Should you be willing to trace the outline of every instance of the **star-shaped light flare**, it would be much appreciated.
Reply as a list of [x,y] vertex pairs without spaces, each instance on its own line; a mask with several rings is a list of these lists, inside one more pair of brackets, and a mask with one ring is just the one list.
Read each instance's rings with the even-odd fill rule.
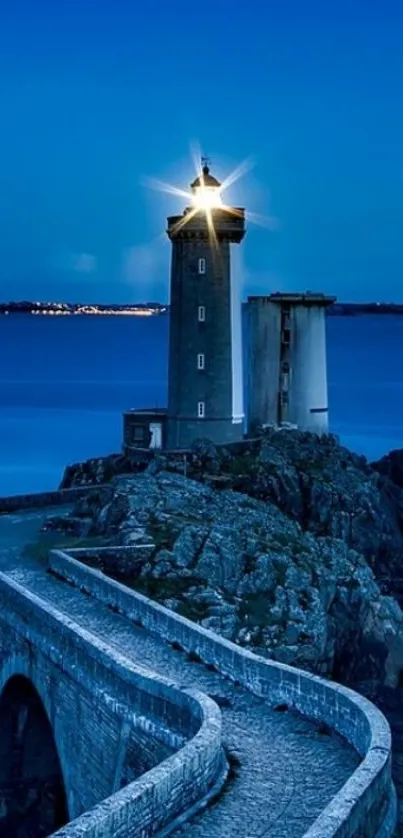
[[[230,212],[234,215],[240,214],[239,210],[225,203],[222,193],[254,167],[254,161],[250,157],[241,162],[227,177],[221,184],[211,186],[205,180],[209,173],[206,159],[200,154],[200,148],[194,144],[191,149],[191,153],[199,185],[188,191],[171,184],[148,177],[144,183],[151,188],[185,199],[190,209],[181,217],[173,231],[177,232],[190,221],[198,213],[202,211],[205,213],[211,241],[213,245],[217,247],[217,242],[213,219],[213,210],[219,208]],[[247,211],[247,219],[258,225],[273,229],[277,227],[276,219]]]

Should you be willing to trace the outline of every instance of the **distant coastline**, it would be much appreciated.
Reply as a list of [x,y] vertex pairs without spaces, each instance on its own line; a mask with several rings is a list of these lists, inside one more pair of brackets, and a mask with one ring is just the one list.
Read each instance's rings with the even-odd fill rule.
[[75,315],[95,316],[99,315],[108,316],[106,315],[115,316],[121,315],[132,316],[151,316],[160,314],[167,311],[168,306],[157,302],[121,305],[117,304],[88,304],[74,303],[40,302],[25,301],[17,302],[13,302],[0,303],[0,315],[66,316]]
[[331,316],[355,316],[367,314],[384,315],[403,315],[403,304],[376,302],[370,302],[368,303],[335,303],[327,309],[327,314]]
[[[128,304],[93,304],[71,303],[19,301],[19,302],[11,301],[0,304],[0,315],[64,316],[78,315],[93,316],[155,316],[169,312],[169,305],[155,302]],[[327,315],[332,316],[355,316],[369,314],[382,315],[403,315],[403,304],[378,302],[369,302],[367,303],[336,303],[327,309]]]

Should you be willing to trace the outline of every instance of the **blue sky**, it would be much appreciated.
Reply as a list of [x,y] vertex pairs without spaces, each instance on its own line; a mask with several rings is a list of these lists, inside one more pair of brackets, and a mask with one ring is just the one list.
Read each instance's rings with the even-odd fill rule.
[[268,293],[274,290],[323,290],[345,300],[384,299],[403,300],[403,5],[397,2],[370,0],[248,0],[204,0],[203,4],[182,0],[71,0],[65,3],[48,0],[3,0],[0,12],[0,298],[44,298],[116,302],[167,298],[170,249],[164,238],[165,214],[182,210],[182,200],[148,189],[143,178],[156,177],[186,188],[194,173],[189,148],[195,140],[211,158],[213,173],[222,178],[243,159],[252,154],[256,166],[230,191],[228,198],[254,212],[277,219],[274,229],[252,224],[235,260],[247,293]]

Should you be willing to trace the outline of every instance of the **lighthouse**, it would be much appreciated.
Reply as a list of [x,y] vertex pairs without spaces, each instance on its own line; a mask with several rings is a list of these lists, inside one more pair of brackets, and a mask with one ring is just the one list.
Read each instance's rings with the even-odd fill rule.
[[[200,173],[190,186],[189,204],[180,215],[167,218],[167,233],[172,245],[170,284],[170,309],[167,407],[132,408],[124,414],[123,451],[130,456],[140,449],[159,449],[185,452],[196,439],[205,438],[216,444],[227,444],[241,440],[244,435],[241,304],[240,291],[231,270],[231,245],[241,243],[245,234],[245,209],[226,205],[222,199],[223,185],[211,173],[207,160],[203,157]],[[262,425],[293,426],[319,434],[328,433],[328,403],[325,310],[336,301],[334,297],[308,291],[301,293],[272,293],[267,296],[249,296],[246,304],[248,344],[248,436],[253,436]]]
[[[190,186],[187,205],[181,214],[168,217],[166,231],[172,245],[170,283],[170,306],[167,405],[163,407],[133,408],[124,414],[123,451],[130,456],[140,449],[158,449],[186,452],[195,440],[204,438],[220,446],[238,442],[244,437],[241,298],[236,279],[231,272],[231,245],[240,244],[245,236],[245,209],[226,205],[221,197],[225,187],[211,172],[206,158],[202,158],[200,172]],[[335,302],[335,297],[307,291],[302,293],[272,293],[266,296],[249,296],[246,304],[248,345],[247,372],[248,409],[247,436],[252,436],[263,426],[297,427],[320,435],[329,432],[325,310]]]
[[168,375],[168,403],[166,433],[166,448],[171,449],[187,448],[197,438],[204,437],[216,443],[227,443],[243,438],[243,406],[241,310],[240,294],[231,275],[231,245],[241,243],[245,233],[245,212],[243,208],[232,208],[222,204],[222,184],[211,174],[207,161],[203,159],[201,172],[191,185],[191,206],[185,208],[181,215],[168,218],[167,233],[172,245],[170,288],[169,364]]

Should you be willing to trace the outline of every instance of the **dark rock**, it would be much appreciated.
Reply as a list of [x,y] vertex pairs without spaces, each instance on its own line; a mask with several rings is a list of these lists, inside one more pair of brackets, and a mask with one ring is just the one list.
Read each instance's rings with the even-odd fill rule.
[[331,727],[324,722],[320,722],[317,727],[318,732],[322,735],[324,735],[331,736],[333,731]]
[[89,535],[93,527],[93,521],[91,517],[86,518],[82,517],[64,516],[52,516],[46,520],[41,529],[42,532],[58,532],[77,537],[85,537]]
[[395,449],[390,452],[379,460],[372,463],[371,466],[380,474],[387,477],[400,488],[403,489],[403,449]]
[[209,697],[221,708],[229,708],[233,706],[233,702],[228,697],[215,694],[210,694]]
[[197,465],[202,468],[206,468],[211,472],[216,473],[220,470],[221,459],[216,447],[209,439],[198,439],[193,442],[190,449],[191,457],[191,461],[193,465]]
[[145,470],[149,463],[150,459],[150,455],[146,452],[141,456],[139,456],[135,459],[130,459],[120,454],[113,454],[105,457],[97,458],[93,458],[82,463],[77,463],[66,467],[59,489],[71,488],[77,486],[107,484],[117,475],[126,474],[137,473]]
[[142,569],[153,551],[152,547],[145,545],[132,551],[120,551],[113,548],[107,549],[103,548],[97,553],[91,551],[90,560],[91,565],[101,570],[107,575],[113,577],[118,581],[130,582],[132,584],[139,579]]
[[75,503],[72,513],[72,516],[77,517],[94,517],[99,509],[105,505],[113,496],[113,486],[108,487],[96,488],[87,493]]
[[203,483],[204,482],[208,485],[217,490],[223,489],[227,489],[232,488],[233,484],[233,479],[231,475],[221,474],[205,474]]
[[336,443],[337,439],[331,435],[320,437],[297,430],[281,431],[269,429],[261,436],[261,447],[257,456],[247,458],[245,464],[238,456],[238,475],[233,482],[233,488],[250,496],[273,503],[290,517],[298,521],[303,528],[319,536],[328,535],[342,540],[362,554],[380,577],[386,580],[396,575],[396,570],[403,563],[403,492],[387,478],[382,478],[373,470],[364,457],[356,455]]

